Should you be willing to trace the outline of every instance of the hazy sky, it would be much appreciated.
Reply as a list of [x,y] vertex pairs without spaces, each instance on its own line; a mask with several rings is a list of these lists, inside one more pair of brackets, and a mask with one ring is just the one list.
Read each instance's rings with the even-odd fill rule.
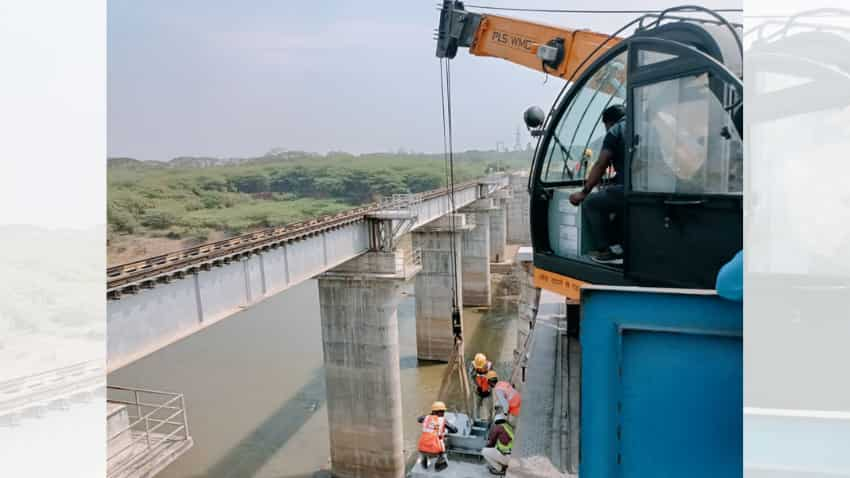
[[[108,0],[108,155],[163,160],[182,155],[238,156],[259,155],[274,147],[315,151],[343,150],[358,153],[404,148],[434,152],[442,150],[442,125],[440,113],[439,64],[432,35],[438,19],[435,0],[304,1],[258,0],[239,2],[216,0]],[[492,148],[500,141],[511,146],[524,109],[533,103],[548,109],[563,82],[553,77],[544,85],[544,75],[497,59],[473,57],[464,48],[452,63],[455,149]],[[673,5],[669,0],[534,0],[480,0],[474,4],[550,8],[661,8]],[[567,27],[613,32],[634,15],[506,14]],[[704,3],[717,7],[740,7],[740,0],[713,0]],[[529,140],[522,127],[522,144]]]

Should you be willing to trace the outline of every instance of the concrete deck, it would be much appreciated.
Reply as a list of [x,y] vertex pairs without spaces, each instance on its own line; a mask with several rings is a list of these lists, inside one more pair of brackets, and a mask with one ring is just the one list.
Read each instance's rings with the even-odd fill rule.
[[570,372],[574,372],[569,359],[573,356],[566,333],[566,305],[564,297],[544,290],[541,294],[529,347],[526,381],[522,389],[523,405],[517,428],[516,443],[507,474],[507,478],[531,478],[568,477],[575,476],[568,473],[571,468],[573,428],[577,429],[577,421],[570,420],[571,405],[569,384],[578,384],[573,380]]
[[418,458],[416,463],[406,476],[409,478],[480,478],[495,476],[488,472],[486,463],[483,460],[479,463],[463,461],[449,457],[449,467],[439,472],[435,471],[433,462],[429,464],[428,470],[422,468],[420,460]]

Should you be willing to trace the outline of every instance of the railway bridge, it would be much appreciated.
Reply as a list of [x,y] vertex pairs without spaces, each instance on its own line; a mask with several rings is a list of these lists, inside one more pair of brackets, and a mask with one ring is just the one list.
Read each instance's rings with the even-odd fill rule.
[[[453,346],[451,319],[453,273],[457,275],[459,305],[489,306],[491,299],[489,265],[503,259],[506,242],[526,241],[528,203],[524,176],[500,174],[421,194],[399,195],[347,212],[265,230],[109,268],[107,282],[108,371],[113,371],[308,279],[318,278],[333,473],[337,476],[401,477],[404,468],[397,312],[403,284],[415,280],[418,358],[446,362]],[[384,410],[379,416],[369,410]]]

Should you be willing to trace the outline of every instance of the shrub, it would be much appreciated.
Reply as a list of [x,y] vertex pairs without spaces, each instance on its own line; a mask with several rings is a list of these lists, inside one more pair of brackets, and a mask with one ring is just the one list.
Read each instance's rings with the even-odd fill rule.
[[176,216],[169,212],[153,209],[154,210],[149,210],[144,213],[141,219],[141,224],[146,227],[160,230],[165,229],[177,223],[177,219]]

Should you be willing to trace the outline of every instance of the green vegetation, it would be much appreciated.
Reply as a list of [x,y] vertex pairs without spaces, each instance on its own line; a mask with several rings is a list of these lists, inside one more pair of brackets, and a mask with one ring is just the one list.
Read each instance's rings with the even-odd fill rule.
[[[285,152],[241,160],[218,160],[214,158],[178,158],[167,163],[118,158],[110,159],[108,165],[108,220],[110,241],[127,236],[177,239],[203,243],[215,233],[233,235],[257,228],[283,224],[344,210],[396,193],[420,192],[445,186],[445,168],[442,154],[372,154],[355,156],[347,153],[314,154]],[[471,152],[455,154],[455,182],[476,178],[495,170],[526,169],[530,163],[530,152]]]

